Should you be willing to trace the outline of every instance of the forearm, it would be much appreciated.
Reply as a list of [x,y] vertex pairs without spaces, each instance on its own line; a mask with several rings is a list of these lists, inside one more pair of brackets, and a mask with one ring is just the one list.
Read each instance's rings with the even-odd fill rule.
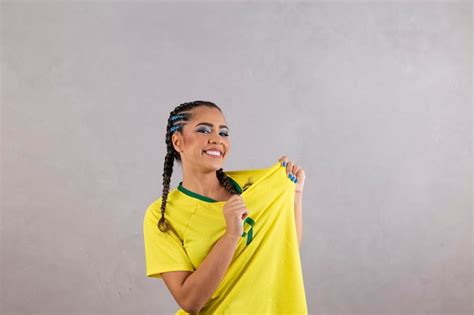
[[302,201],[303,193],[301,192],[295,192],[294,201],[295,222],[297,235],[299,249],[301,246],[303,230],[302,211]]
[[190,305],[191,309],[197,312],[206,304],[221,282],[231,262],[237,246],[239,238],[238,238],[224,234],[215,244],[207,256],[193,273],[188,277],[186,279],[183,285],[183,291],[188,298],[188,305]]

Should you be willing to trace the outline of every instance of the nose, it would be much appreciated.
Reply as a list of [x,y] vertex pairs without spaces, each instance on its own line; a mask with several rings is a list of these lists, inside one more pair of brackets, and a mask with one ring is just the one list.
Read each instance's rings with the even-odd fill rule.
[[213,137],[209,138],[209,143],[212,144],[218,145],[220,146],[224,144],[224,143],[220,137],[221,136],[216,136],[218,137]]
[[210,143],[221,144],[224,142],[221,140],[222,136],[218,135],[216,136],[211,136],[209,140]]
[[210,143],[221,144],[222,144],[222,141],[216,139],[214,140],[210,139]]

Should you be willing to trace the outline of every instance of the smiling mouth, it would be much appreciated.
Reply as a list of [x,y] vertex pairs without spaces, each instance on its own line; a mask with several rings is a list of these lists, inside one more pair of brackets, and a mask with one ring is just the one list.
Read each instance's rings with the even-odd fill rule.
[[204,154],[212,158],[222,158],[223,156],[223,154],[222,153],[218,151],[210,150],[212,153],[208,153],[205,151],[203,151],[203,155]]

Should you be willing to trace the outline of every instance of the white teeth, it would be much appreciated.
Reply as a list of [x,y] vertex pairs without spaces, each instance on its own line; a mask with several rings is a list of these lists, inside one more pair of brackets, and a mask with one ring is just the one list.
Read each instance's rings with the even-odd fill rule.
[[210,155],[220,156],[222,154],[218,151],[214,151],[208,150],[210,151],[203,151]]

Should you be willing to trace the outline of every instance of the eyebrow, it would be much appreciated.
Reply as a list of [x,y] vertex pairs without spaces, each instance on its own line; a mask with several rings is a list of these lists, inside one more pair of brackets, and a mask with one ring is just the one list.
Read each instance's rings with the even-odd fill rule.
[[[203,122],[199,123],[195,126],[203,125],[210,126],[208,127],[213,127],[214,125],[210,123],[206,122]],[[229,129],[229,127],[225,125],[221,125],[218,127],[222,128],[226,128]]]

